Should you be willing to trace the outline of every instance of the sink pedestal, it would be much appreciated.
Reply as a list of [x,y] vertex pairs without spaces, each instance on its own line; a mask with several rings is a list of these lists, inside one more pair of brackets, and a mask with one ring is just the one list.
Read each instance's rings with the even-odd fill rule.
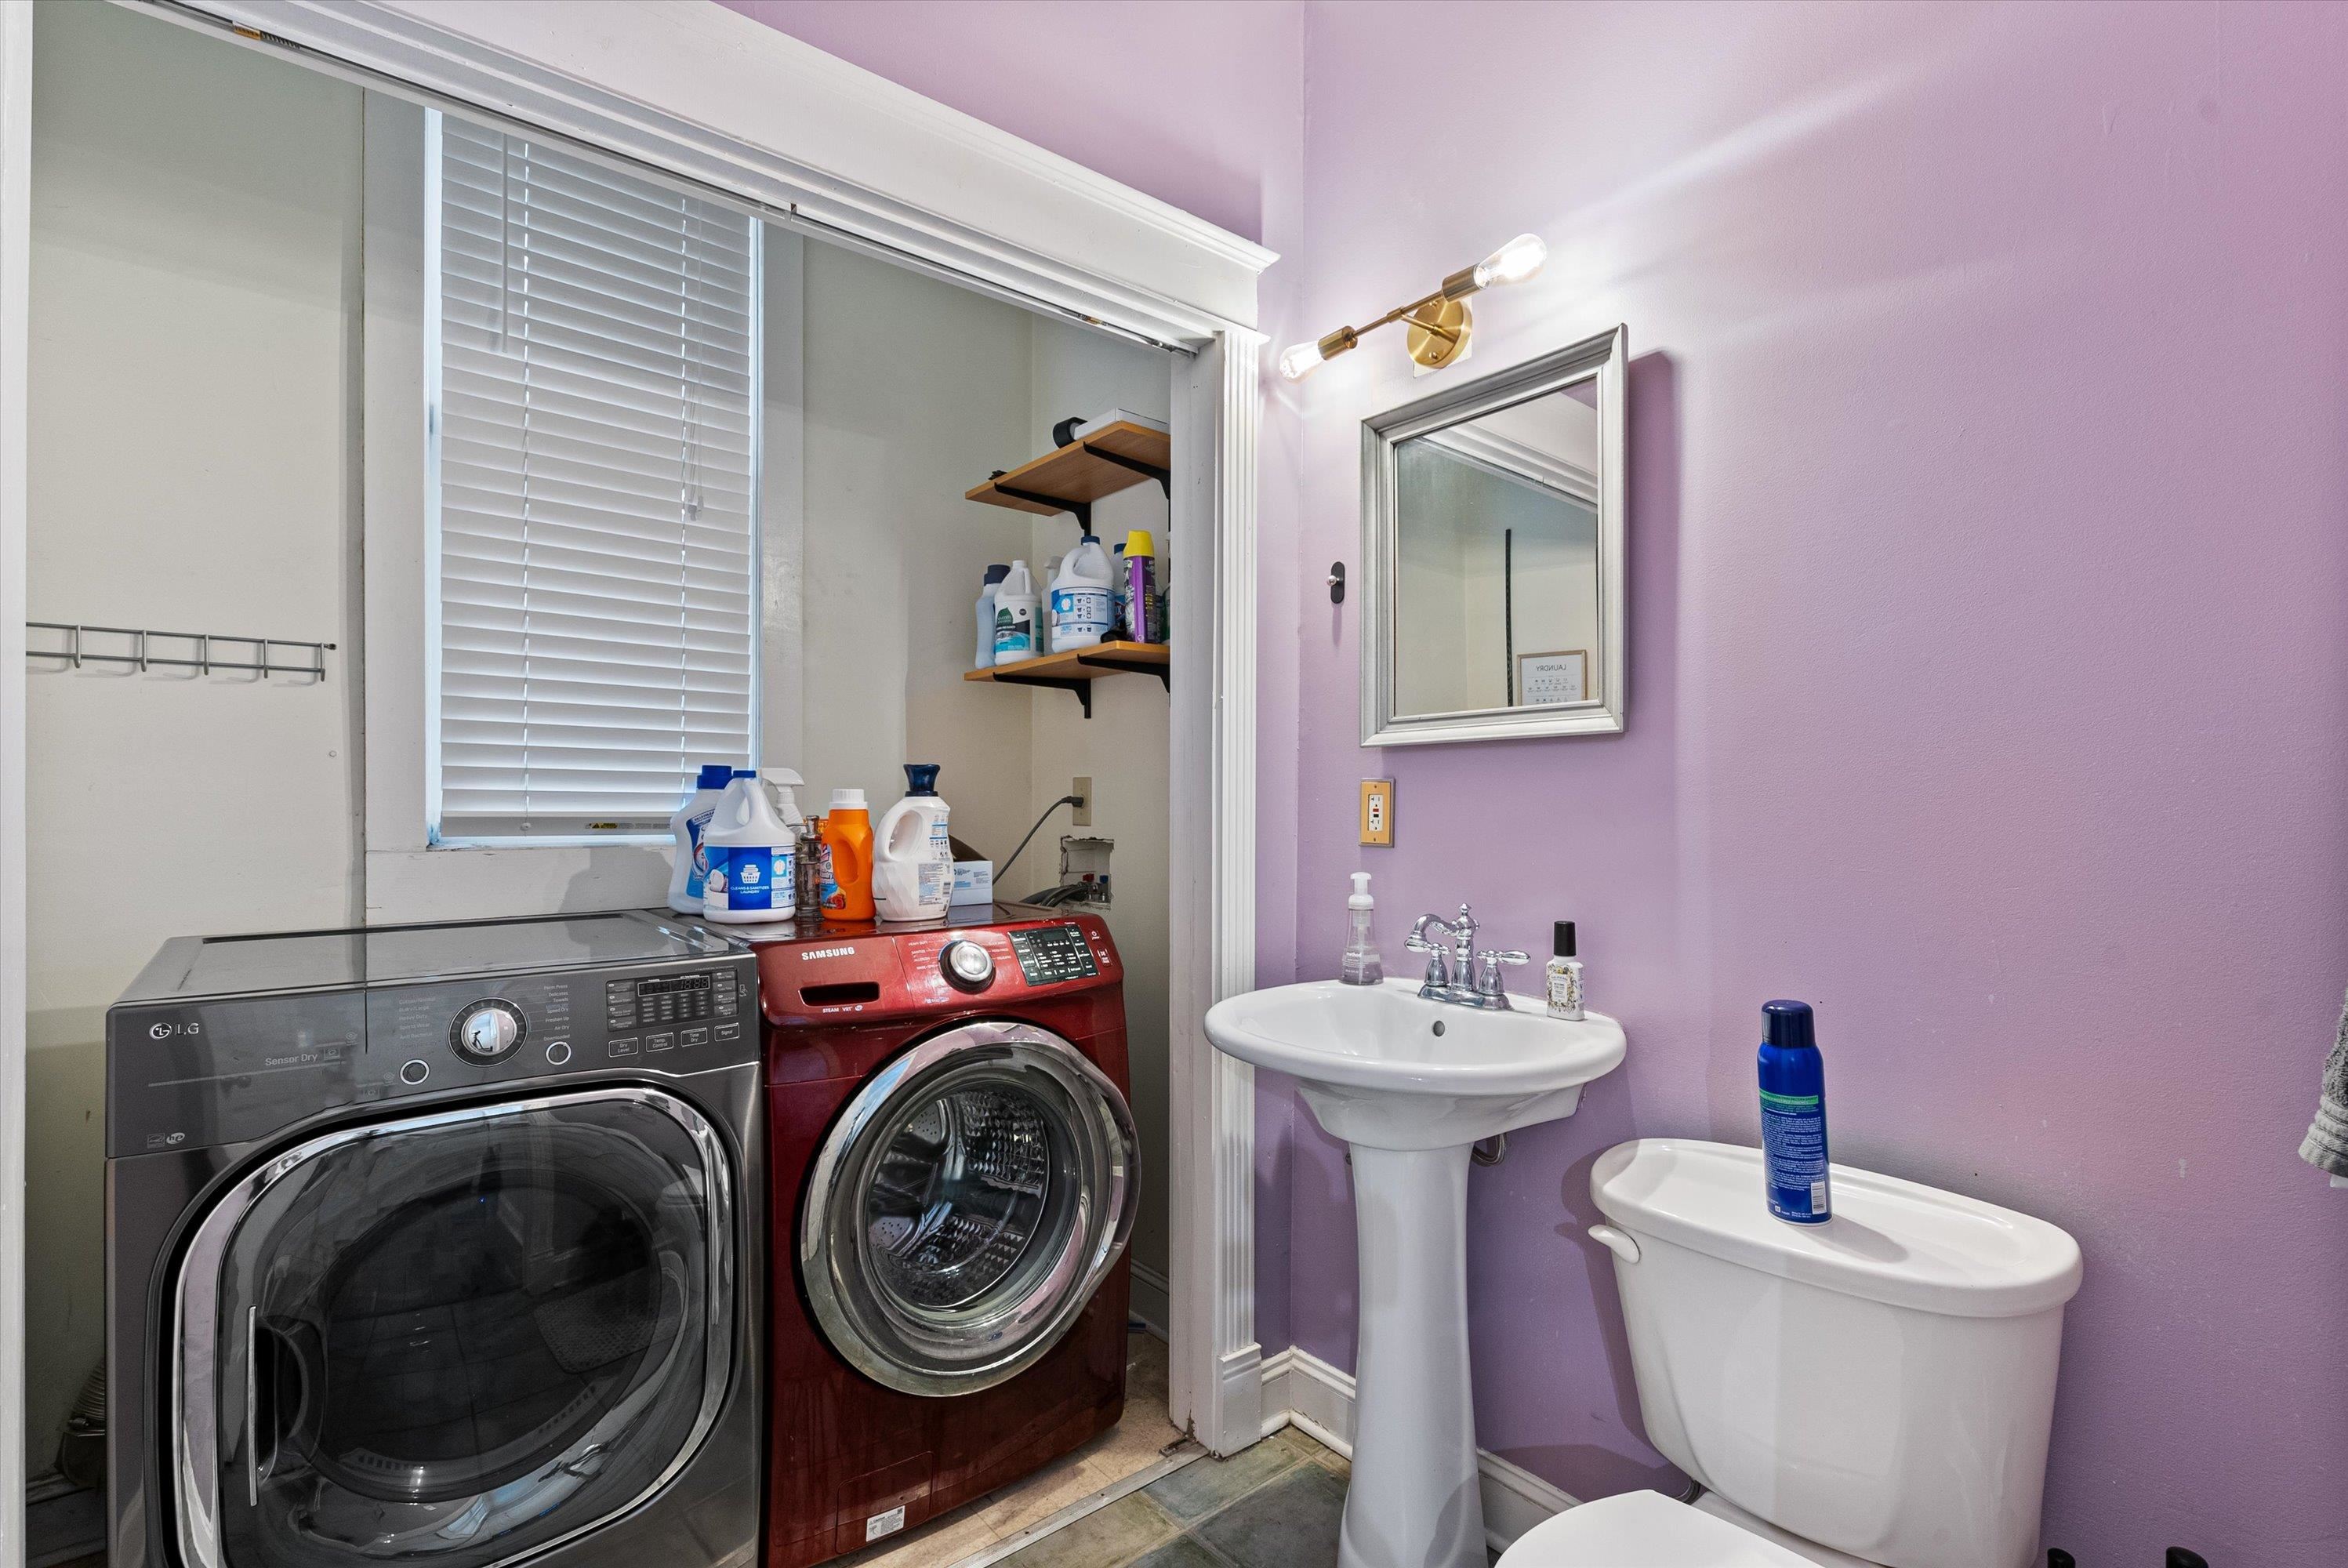
[[1465,1208],[1470,1147],[1398,1150],[1350,1144],[1358,1243],[1359,1323],[1352,1479],[1344,1512],[1338,1568],[1484,1568],[1488,1561],[1474,1431],[1465,1293]]
[[1353,1470],[1341,1536],[1339,1568],[1485,1568],[1486,1553],[1471,1398],[1465,1270],[1466,1191],[1474,1142],[1571,1115],[1585,1084],[1620,1065],[1626,1047],[1620,1025],[1596,1013],[1576,1022],[1547,1018],[1531,998],[1510,1008],[1471,1008],[1416,996],[1413,981],[1396,978],[1374,986],[1313,981],[1224,998],[1207,1012],[1204,1029],[1217,1048],[1256,1066],[1292,1075],[1321,1128],[1350,1146],[1358,1238],[1359,1326]]

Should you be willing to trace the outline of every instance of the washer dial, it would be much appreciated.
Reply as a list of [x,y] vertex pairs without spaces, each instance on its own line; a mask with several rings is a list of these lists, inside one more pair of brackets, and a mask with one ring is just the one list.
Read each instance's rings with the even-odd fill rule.
[[494,999],[476,1002],[463,1008],[450,1026],[450,1047],[460,1058],[478,1066],[493,1065],[514,1054],[528,1031],[523,1014],[509,1002]]
[[965,991],[982,991],[990,985],[994,975],[994,964],[992,954],[979,943],[964,938],[957,938],[948,944],[941,953],[941,970],[951,985]]

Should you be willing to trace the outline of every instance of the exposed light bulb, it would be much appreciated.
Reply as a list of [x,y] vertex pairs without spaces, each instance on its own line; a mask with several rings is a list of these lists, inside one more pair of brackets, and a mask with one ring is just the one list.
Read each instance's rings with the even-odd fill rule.
[[1499,284],[1513,284],[1529,278],[1539,272],[1546,260],[1547,246],[1538,235],[1527,233],[1512,239],[1478,264],[1475,270],[1475,281],[1479,288]]
[[1322,364],[1324,358],[1319,342],[1308,341],[1292,346],[1279,356],[1278,367],[1282,377],[1292,381],[1301,380]]

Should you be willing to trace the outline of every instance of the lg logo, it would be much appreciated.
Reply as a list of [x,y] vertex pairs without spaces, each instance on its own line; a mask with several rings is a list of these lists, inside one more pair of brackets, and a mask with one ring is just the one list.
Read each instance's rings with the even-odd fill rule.
[[149,1033],[151,1039],[161,1041],[180,1036],[198,1036],[203,1031],[200,1022],[191,1021],[182,1023],[158,1022],[150,1026]]

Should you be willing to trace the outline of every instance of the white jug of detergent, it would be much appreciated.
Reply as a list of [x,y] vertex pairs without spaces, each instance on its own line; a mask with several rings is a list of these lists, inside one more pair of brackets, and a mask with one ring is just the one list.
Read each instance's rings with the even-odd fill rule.
[[942,919],[952,900],[953,866],[948,805],[934,792],[939,765],[907,764],[908,794],[886,813],[875,830],[873,854],[873,893],[878,919],[891,923]]
[[795,841],[795,872],[799,886],[796,902],[800,917],[811,918],[819,912],[819,895],[816,890],[817,857],[814,851],[815,836],[797,799],[796,790],[806,783],[802,777],[790,769],[768,769],[761,771],[761,779],[779,817],[793,830]]
[[1004,564],[992,564],[987,567],[976,605],[976,639],[974,668],[990,668],[994,661],[995,596],[998,586],[1010,569]]
[[1087,534],[1064,560],[1050,586],[1050,628],[1054,650],[1097,645],[1110,635],[1113,624],[1113,570],[1107,552],[1097,537]]
[[676,841],[668,899],[669,907],[681,913],[700,913],[704,911],[706,862],[703,837],[734,770],[726,764],[705,764],[701,767],[695,789],[670,822]]
[[754,771],[736,769],[703,840],[707,849],[708,869],[705,884],[704,918],[715,923],[743,923],[791,920],[796,910],[795,832],[782,819]]
[[1011,664],[1035,657],[1038,652],[1035,626],[1039,605],[1038,597],[1026,562],[1014,559],[1004,580],[997,585],[994,600],[994,664]]

